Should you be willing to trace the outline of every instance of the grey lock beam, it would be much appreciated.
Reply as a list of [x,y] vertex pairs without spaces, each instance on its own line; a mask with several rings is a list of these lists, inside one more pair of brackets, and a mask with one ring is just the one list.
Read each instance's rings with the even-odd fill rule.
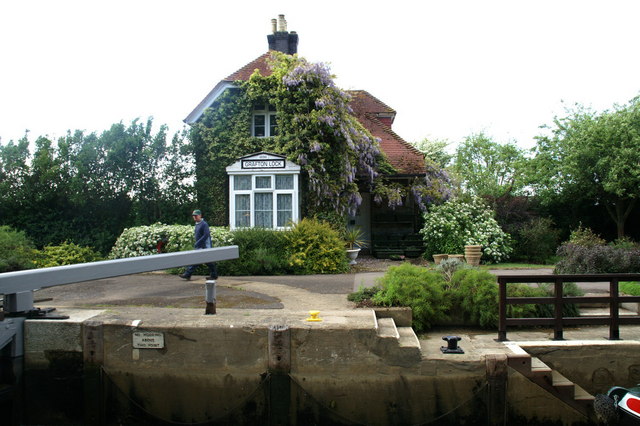
[[187,251],[111,260],[22,271],[4,273],[0,274],[0,294],[15,294],[60,285],[153,271],[185,266],[193,264],[201,264],[239,258],[238,246],[227,246],[223,247]]

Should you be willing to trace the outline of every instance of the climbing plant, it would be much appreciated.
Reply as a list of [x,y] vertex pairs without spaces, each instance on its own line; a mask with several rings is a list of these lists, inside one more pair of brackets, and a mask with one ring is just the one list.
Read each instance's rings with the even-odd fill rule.
[[[226,220],[227,189],[225,168],[239,157],[261,151],[270,151],[284,155],[290,160],[300,165],[303,173],[301,190],[303,215],[323,218],[343,216],[347,213],[354,213],[362,200],[360,191],[371,191],[377,203],[387,202],[391,207],[401,205],[407,196],[414,196],[420,207],[448,197],[449,179],[445,172],[431,164],[427,177],[415,180],[410,188],[389,183],[384,176],[396,172],[380,149],[379,142],[357,119],[349,105],[350,95],[336,86],[328,66],[321,63],[311,63],[300,57],[275,52],[270,59],[271,75],[261,75],[257,69],[249,80],[241,82],[218,98],[192,130],[193,151],[196,157],[197,188],[200,205],[214,213],[208,217],[218,217],[216,224],[224,224]],[[257,138],[250,135],[253,106],[267,104],[275,108],[277,113],[277,136]]]

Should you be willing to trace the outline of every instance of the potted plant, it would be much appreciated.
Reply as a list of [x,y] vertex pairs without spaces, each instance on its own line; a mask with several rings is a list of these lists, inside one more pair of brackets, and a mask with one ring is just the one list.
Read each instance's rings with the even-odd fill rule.
[[350,228],[345,231],[344,238],[346,243],[347,249],[347,254],[350,259],[350,265],[354,265],[357,264],[356,259],[361,249],[362,248],[366,247],[366,243],[363,239],[364,235],[360,228]]

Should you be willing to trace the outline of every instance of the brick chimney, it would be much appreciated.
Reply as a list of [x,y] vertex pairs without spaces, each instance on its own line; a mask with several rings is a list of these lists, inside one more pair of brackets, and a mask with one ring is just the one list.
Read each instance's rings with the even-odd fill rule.
[[268,38],[269,50],[275,50],[292,55],[297,53],[298,37],[297,33],[293,31],[288,33],[287,28],[287,24],[284,15],[279,15],[277,20],[273,18],[271,21],[273,34],[270,34],[266,37]]

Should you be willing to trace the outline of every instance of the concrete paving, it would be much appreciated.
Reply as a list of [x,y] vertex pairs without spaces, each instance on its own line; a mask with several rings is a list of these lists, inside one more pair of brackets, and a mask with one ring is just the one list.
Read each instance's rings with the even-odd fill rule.
[[[352,311],[356,309],[354,304],[346,299],[346,295],[362,287],[372,287],[384,272],[364,272],[354,274],[326,275],[284,276],[220,277],[217,282],[217,308],[234,317],[246,317],[248,313],[231,314],[236,310],[253,310],[248,316],[258,316],[287,318],[291,316],[303,318],[310,309],[325,312]],[[35,292],[36,307],[56,307],[60,311],[77,309],[117,308],[128,316],[137,309],[153,311],[162,308],[163,315],[201,315],[204,310],[204,277],[195,277],[190,281],[183,280],[174,275],[159,272],[133,275],[48,288]],[[463,335],[468,343],[480,343],[492,351],[503,346],[494,341],[497,332],[493,331],[460,329],[448,327],[446,331],[435,330],[422,336],[421,340],[436,339],[435,348],[439,349],[441,333]],[[593,337],[601,340],[609,334],[606,327],[576,327],[565,330],[566,339]],[[532,340],[552,340],[553,330],[537,328],[533,331],[509,332],[509,339]],[[493,270],[493,274],[549,274],[553,272],[548,269],[526,270]],[[640,327],[622,326],[621,338],[640,337]],[[589,283],[589,292],[607,291],[608,283]],[[474,353],[484,353],[475,347]],[[487,336],[481,340],[475,336]],[[271,313],[267,310],[278,310]]]
[[[294,310],[317,309],[311,305],[320,306],[324,309],[350,309],[354,306],[346,300],[346,295],[357,290],[361,287],[373,287],[385,272],[363,272],[352,274],[325,275],[247,276],[220,277],[217,282],[217,303],[219,308],[253,309],[281,309]],[[59,307],[145,306],[183,308],[198,308],[204,305],[204,277],[194,277],[190,282],[162,272],[133,275],[53,287],[37,291],[35,295],[36,300],[48,306]],[[526,270],[490,270],[494,275],[536,274],[545,275],[553,273],[551,269],[528,269]],[[580,287],[591,293],[608,291],[608,283],[579,283]]]

